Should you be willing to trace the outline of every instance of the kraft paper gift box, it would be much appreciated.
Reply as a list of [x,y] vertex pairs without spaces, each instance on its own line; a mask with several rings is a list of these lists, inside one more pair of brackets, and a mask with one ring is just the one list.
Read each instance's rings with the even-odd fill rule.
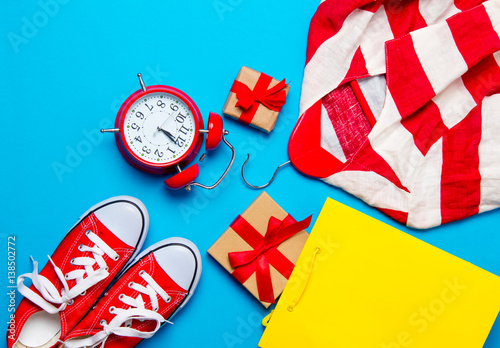
[[244,66],[241,69],[234,82],[223,109],[224,114],[236,119],[241,122],[269,132],[274,128],[280,111],[285,102],[290,86],[284,82],[286,80],[279,81],[265,74]]
[[311,216],[301,221],[297,222],[274,201],[267,193],[263,192],[255,200],[243,213],[239,215],[229,227],[208,250],[209,254],[217,261],[260,301],[263,306],[268,308],[282,292],[297,260],[308,237],[308,233],[304,229],[308,227],[311,220]]

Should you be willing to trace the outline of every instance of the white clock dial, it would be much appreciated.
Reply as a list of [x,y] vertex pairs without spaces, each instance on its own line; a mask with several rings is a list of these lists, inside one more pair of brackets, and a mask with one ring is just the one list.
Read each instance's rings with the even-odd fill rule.
[[123,125],[125,140],[132,151],[140,158],[146,161],[157,164],[169,163],[184,155],[191,145],[195,138],[195,122],[193,113],[185,103],[179,98],[171,94],[162,92],[155,92],[146,95],[136,101],[128,108]]

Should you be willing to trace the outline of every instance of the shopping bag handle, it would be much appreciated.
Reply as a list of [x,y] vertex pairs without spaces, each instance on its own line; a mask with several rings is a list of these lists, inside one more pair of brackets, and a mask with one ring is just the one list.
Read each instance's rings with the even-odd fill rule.
[[292,312],[299,303],[304,293],[309,282],[316,259],[316,256],[320,253],[321,249],[320,247],[316,247],[314,250],[307,272],[307,277],[306,281],[302,284],[301,288],[296,297],[287,307],[288,312]]

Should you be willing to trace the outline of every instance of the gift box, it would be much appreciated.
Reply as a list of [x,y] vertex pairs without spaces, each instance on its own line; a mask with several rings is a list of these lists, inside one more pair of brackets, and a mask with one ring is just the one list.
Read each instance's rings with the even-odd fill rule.
[[301,221],[297,222],[274,201],[267,193],[263,192],[255,200],[243,213],[236,218],[230,226],[208,250],[208,253],[257,298],[264,307],[268,308],[282,292],[309,235],[304,229],[308,227],[311,220],[311,216]]
[[223,109],[223,113],[228,116],[232,117],[243,123],[248,124],[263,130],[269,132],[273,129],[276,123],[279,112],[286,101],[286,97],[290,88],[285,82],[285,80],[279,81],[265,74],[244,66],[242,67],[231,88],[230,92]]

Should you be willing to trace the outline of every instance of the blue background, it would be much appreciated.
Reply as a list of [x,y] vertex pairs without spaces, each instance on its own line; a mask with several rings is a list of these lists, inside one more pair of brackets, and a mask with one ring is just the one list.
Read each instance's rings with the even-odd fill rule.
[[[151,222],[145,247],[170,236],[186,237],[196,243],[203,257],[203,273],[198,289],[190,302],[176,317],[174,326],[164,327],[152,338],[142,343],[142,347],[179,346],[256,347],[263,331],[259,322],[268,312],[205,252],[231,222],[260,193],[245,186],[240,176],[241,165],[249,152],[253,155],[247,173],[254,183],[266,182],[278,164],[287,161],[287,145],[297,117],[309,22],[317,6],[317,1],[221,0],[198,1],[137,1],[117,2],[62,0],[4,2],[0,21],[1,133],[2,157],[0,223],[1,251],[0,258],[2,325],[6,326],[9,304],[7,281],[7,236],[16,237],[16,275],[32,271],[29,255],[43,264],[76,219],[93,204],[115,195],[131,195],[143,200],[149,211]],[[291,83],[291,91],[273,132],[268,135],[225,118],[225,126],[230,132],[228,139],[238,150],[235,165],[221,187],[209,192],[196,187],[191,193],[167,191],[163,183],[165,177],[146,174],[131,167],[120,155],[113,136],[98,133],[99,128],[112,126],[119,107],[127,96],[139,88],[136,73],[141,72],[147,85],[166,84],[182,89],[195,100],[206,120],[210,110],[220,113],[234,78],[243,64]],[[330,197],[383,221],[496,274],[500,274],[499,210],[426,231],[414,231],[401,226],[359,200],[338,189],[302,175],[291,167],[285,167],[267,191],[283,208],[300,220],[313,213],[316,219],[326,198]],[[222,146],[201,163],[200,182],[211,184],[223,171],[230,155],[228,147]],[[500,326],[496,324],[485,347],[500,347]]]

